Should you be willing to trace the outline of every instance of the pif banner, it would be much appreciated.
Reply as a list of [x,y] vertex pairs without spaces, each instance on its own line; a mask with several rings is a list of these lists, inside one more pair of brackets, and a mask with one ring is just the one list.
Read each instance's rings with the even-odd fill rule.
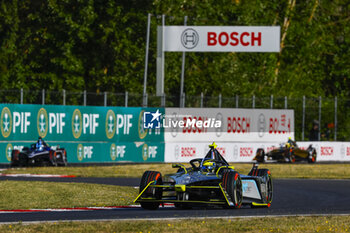
[[[67,149],[69,162],[79,162],[126,161],[163,161],[164,136],[163,135],[162,129],[144,129],[142,126],[144,111],[156,111],[151,108],[97,107],[69,106],[32,105],[0,104],[1,114],[0,125],[1,131],[0,140],[0,146],[1,154],[7,156],[1,156],[0,162],[8,162],[10,157],[10,152],[14,149],[19,149],[32,143],[40,136],[50,145],[59,145]],[[125,153],[132,155],[140,154],[140,158],[126,157]],[[159,109],[160,112],[164,113],[164,109]]]

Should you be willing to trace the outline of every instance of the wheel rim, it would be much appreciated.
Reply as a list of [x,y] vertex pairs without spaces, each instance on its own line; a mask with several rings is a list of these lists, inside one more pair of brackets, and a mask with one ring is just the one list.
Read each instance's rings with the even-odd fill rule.
[[235,181],[235,203],[236,207],[240,208],[242,201],[242,183],[240,177],[238,177]]
[[312,162],[315,162],[316,160],[316,151],[314,151],[312,155]]
[[272,184],[271,178],[270,176],[266,176],[268,177],[267,186],[268,190],[267,197],[267,202],[270,203],[272,202],[273,195]]

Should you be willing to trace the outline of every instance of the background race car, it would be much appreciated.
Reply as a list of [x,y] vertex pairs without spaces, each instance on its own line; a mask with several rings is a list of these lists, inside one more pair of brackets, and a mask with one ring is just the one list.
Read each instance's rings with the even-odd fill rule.
[[31,147],[24,147],[21,151],[17,150],[12,150],[11,161],[11,167],[22,166],[20,167],[27,166],[67,166],[67,154],[65,149],[58,146],[54,149],[49,146],[45,146],[39,149],[36,144],[31,144]]
[[230,166],[216,149],[216,145],[212,144],[206,156],[202,159],[194,159],[190,161],[191,167],[187,168],[181,164],[176,164],[172,166],[178,169],[177,173],[166,175],[162,177],[161,173],[154,171],[147,171],[144,173],[140,183],[139,195],[134,202],[139,202],[144,209],[157,209],[161,203],[174,203],[177,208],[189,208],[195,206],[218,206],[238,208],[245,204],[255,207],[270,207],[272,201],[273,191],[271,172],[267,169],[261,169],[255,164],[248,175],[241,175]]
[[317,156],[316,149],[310,144],[308,148],[306,150],[299,148],[295,142],[288,142],[284,144],[281,144],[279,148],[274,149],[266,153],[265,153],[264,149],[261,148],[257,149],[256,155],[254,159],[258,162],[264,162],[267,160],[274,160],[280,162],[287,162],[292,163],[300,161],[306,161],[310,163],[315,163],[317,158]]

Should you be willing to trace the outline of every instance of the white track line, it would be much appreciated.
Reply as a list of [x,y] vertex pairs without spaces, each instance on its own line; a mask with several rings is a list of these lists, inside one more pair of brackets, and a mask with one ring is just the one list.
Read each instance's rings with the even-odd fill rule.
[[349,214],[301,214],[279,215],[271,215],[237,216],[229,216],[201,217],[181,217],[159,218],[139,218],[117,219],[101,219],[79,220],[61,220],[39,221],[29,221],[7,222],[0,222],[0,225],[15,224],[27,225],[31,224],[50,223],[55,223],[78,222],[106,222],[111,221],[109,222],[116,221],[167,221],[172,220],[170,221],[185,220],[194,220],[217,219],[243,219],[266,218],[270,218],[293,217],[321,217],[344,216],[350,216],[350,212]]
[[43,174],[6,174],[0,173],[0,176],[5,177],[31,177],[48,178],[73,178],[77,176],[69,175],[59,175]]
[[[83,211],[103,210],[128,209],[131,208],[141,208],[141,206],[139,205],[125,205],[123,206],[116,206],[96,207],[85,207],[65,208],[58,208],[38,209],[23,209],[5,210],[1,210],[0,208],[0,214],[4,214],[13,213],[22,214],[26,213],[31,214],[29,213],[46,212],[64,212]],[[166,203],[165,202],[164,207],[174,207],[174,204],[170,204]],[[162,204],[161,206],[160,204],[160,208],[163,208]]]

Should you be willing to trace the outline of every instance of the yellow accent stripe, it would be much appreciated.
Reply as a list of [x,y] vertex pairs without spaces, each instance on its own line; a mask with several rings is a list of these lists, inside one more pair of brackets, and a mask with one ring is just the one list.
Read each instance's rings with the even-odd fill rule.
[[141,191],[143,192],[140,192],[140,193],[133,202],[135,203],[145,191],[153,182],[154,184],[154,181],[150,181],[152,182],[149,182],[147,186]]
[[[222,201],[192,201],[176,200],[156,200],[154,199],[154,202],[169,203],[196,203],[213,204],[226,204],[226,202]],[[153,200],[148,200],[143,198],[138,202],[152,202]]]
[[227,168],[234,169],[234,166],[223,166],[219,167],[219,168],[216,173],[216,176],[218,176],[218,174],[221,168]]
[[[213,189],[219,189],[219,187],[217,186],[186,186],[186,189],[194,188],[194,189],[198,188],[202,188],[206,189],[204,188]],[[175,186],[173,185],[152,185],[149,187],[157,187],[161,188],[159,187],[166,188],[175,188]]]
[[164,188],[172,188],[175,186],[171,185],[151,185],[150,187]]
[[188,186],[185,188],[202,188],[215,189],[219,189],[219,187],[215,186]]
[[255,206],[268,206],[268,204],[264,203],[260,203],[252,202],[252,205]]
[[223,183],[219,183],[219,186],[225,198],[228,205],[230,205],[230,204],[227,198],[224,190],[221,185]]
[[173,164],[172,167],[175,168],[175,166],[179,166],[184,169],[186,175],[188,173],[186,167],[182,164]]

